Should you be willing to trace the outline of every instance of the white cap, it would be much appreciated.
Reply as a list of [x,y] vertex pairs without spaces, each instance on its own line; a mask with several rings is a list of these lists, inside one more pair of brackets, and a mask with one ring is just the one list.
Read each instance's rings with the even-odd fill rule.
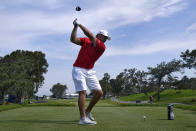
[[110,39],[111,41],[111,37],[109,36],[107,31],[105,30],[101,30],[96,34],[102,34],[102,35],[107,37],[109,41]]

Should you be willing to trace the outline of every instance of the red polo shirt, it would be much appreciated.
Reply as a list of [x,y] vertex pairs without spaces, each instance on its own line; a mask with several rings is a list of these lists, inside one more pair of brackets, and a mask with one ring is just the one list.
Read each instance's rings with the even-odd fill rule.
[[88,38],[80,38],[81,44],[82,42],[81,48],[79,52],[78,56],[74,64],[74,66],[83,68],[87,69],[91,69],[93,68],[95,63],[98,59],[103,53],[104,52],[106,47],[105,46],[103,42],[98,39],[96,39],[96,45],[94,48],[93,45],[90,39]]

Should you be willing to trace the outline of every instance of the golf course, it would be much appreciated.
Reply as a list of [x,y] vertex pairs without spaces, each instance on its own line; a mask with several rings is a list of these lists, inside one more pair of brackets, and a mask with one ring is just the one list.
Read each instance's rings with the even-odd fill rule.
[[[177,95],[181,95],[186,94],[187,90],[176,93],[173,90],[169,91],[168,90],[161,93],[161,97],[163,97],[161,102],[156,102],[156,101],[152,104],[135,104],[119,103],[113,102],[110,98],[100,101],[96,106],[92,112],[95,118],[98,123],[97,125],[78,125],[79,115],[79,111],[77,105],[77,99],[65,100],[50,100],[46,103],[22,104],[24,105],[12,104],[4,105],[0,106],[0,130],[5,131],[33,131],[37,130],[44,131],[61,131],[65,130],[72,131],[84,131],[88,130],[99,131],[196,131],[196,119],[195,103],[187,103],[191,97],[195,99],[194,92],[196,91],[192,91],[193,93],[188,96],[184,96],[183,99],[184,104],[175,104],[173,109],[175,116],[174,120],[168,120],[167,113],[167,101],[173,102],[177,99]],[[141,98],[141,94],[138,94],[138,96],[134,95],[132,99],[129,95],[130,100],[134,101],[136,99]],[[129,101],[128,97],[124,98],[122,96],[121,100],[125,99]],[[177,102],[180,102],[179,97]],[[166,96],[165,92],[169,95]],[[145,115],[146,119],[143,119]],[[88,104],[88,99],[86,104]],[[174,98],[174,94],[176,97]]]
[[196,12],[196,0],[82,0],[0,0],[0,118],[0,131],[196,131]]

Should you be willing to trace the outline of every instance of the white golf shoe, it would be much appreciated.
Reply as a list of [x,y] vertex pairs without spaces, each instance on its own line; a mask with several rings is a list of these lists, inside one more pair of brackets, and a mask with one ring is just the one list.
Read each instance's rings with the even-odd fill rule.
[[91,121],[95,121],[94,117],[92,115],[90,112],[85,111],[86,117],[88,117]]
[[86,117],[84,118],[80,118],[79,123],[77,124],[84,125],[94,125],[98,123],[96,121],[92,121],[88,118]]

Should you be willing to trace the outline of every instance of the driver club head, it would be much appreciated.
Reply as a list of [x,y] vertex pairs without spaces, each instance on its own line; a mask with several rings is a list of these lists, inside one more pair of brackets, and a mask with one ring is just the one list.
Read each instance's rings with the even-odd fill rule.
[[76,9],[76,11],[81,11],[81,7],[79,6],[77,6]]

